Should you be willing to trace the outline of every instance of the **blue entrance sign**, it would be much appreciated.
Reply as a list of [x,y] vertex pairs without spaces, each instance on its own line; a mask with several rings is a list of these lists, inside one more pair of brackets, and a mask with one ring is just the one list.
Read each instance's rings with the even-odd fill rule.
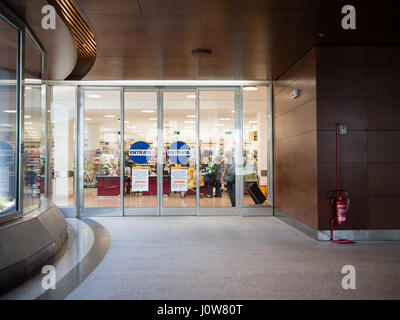
[[14,151],[13,153],[13,148],[8,143],[1,141],[0,142],[0,166],[3,167],[9,165],[9,164],[13,159]]
[[190,158],[190,147],[185,143],[181,141],[178,141],[173,143],[168,147],[167,154],[172,163],[186,165],[188,162]]
[[139,141],[135,143],[130,147],[129,154],[130,157],[135,163],[140,164],[147,164],[150,160],[152,156],[152,150],[149,144],[143,141]]

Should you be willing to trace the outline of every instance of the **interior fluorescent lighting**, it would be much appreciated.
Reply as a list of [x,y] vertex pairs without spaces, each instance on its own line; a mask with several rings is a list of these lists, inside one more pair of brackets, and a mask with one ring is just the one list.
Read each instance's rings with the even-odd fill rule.
[[117,116],[113,115],[104,115],[104,118],[114,118]]
[[250,124],[257,124],[259,122],[257,121],[249,121]]
[[229,121],[232,119],[230,118],[219,118],[220,121]]
[[25,115],[24,118],[27,119],[31,118],[31,116],[29,115]]
[[195,99],[196,97],[196,95],[194,94],[190,95],[185,96],[190,99]]
[[89,118],[85,118],[84,120],[87,121],[91,121],[93,119]]
[[194,121],[184,121],[184,123],[189,124],[193,124],[196,122]]
[[258,90],[258,87],[252,86],[247,86],[243,87],[243,90],[248,91],[253,91]]
[[91,98],[100,98],[103,96],[99,95],[93,94],[88,94],[88,97]]
[[143,110],[140,112],[145,113],[153,113],[156,111],[152,110]]
[[187,118],[196,118],[196,115],[186,115]]
[[4,110],[5,113],[16,113],[16,110]]

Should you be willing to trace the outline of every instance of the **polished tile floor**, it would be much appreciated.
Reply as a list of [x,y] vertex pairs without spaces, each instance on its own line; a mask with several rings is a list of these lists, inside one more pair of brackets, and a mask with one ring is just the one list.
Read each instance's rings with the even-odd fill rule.
[[[86,218],[105,228],[110,238],[110,248],[98,266],[75,288],[65,295],[66,299],[268,299],[400,299],[400,242],[359,242],[353,245],[337,245],[327,242],[318,242],[274,217],[131,217],[111,218]],[[344,275],[341,271],[344,265],[353,265],[356,270],[356,290],[344,290],[341,285]],[[75,219],[68,219],[77,234],[80,228],[86,228],[84,222],[77,223]],[[92,241],[94,246],[101,246],[103,241]],[[18,298],[21,290],[11,297]]]

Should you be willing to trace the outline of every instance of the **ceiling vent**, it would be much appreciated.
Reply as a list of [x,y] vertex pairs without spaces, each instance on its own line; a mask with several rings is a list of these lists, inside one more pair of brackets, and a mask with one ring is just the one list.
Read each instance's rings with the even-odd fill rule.
[[208,49],[201,48],[197,49],[193,49],[192,51],[192,55],[195,57],[203,57],[208,56],[212,54],[212,50]]

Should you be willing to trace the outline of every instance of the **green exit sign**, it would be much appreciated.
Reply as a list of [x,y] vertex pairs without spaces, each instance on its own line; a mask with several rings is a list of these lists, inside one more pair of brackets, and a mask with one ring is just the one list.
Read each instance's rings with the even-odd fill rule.
[[231,135],[232,133],[232,131],[226,131],[225,134],[227,135]]

